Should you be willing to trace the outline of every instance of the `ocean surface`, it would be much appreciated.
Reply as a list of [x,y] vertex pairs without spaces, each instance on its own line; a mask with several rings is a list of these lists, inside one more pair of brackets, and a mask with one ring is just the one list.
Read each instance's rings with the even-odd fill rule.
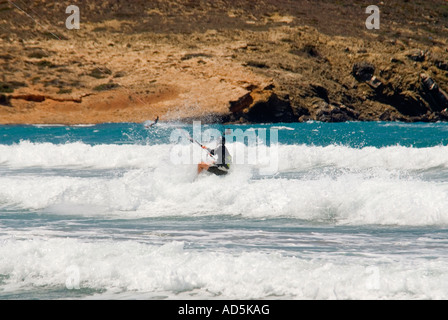
[[196,163],[209,157],[198,145],[175,137],[191,135],[211,148],[217,145],[211,129],[224,130],[223,125],[203,125],[200,137],[192,124],[160,123],[150,129],[135,123],[70,126],[29,125],[25,126],[0,126],[0,299],[356,299],[448,299],[448,123],[414,124],[376,122],[330,124],[311,122],[292,124],[225,126],[257,139],[227,140],[230,153],[243,152],[248,158],[237,158],[228,175],[223,177],[196,173]]

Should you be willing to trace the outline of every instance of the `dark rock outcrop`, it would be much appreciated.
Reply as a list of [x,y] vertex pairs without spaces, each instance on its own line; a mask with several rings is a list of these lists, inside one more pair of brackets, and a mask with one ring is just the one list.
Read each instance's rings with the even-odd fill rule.
[[0,105],[7,106],[11,106],[10,101],[10,100],[9,96],[3,95],[5,94],[0,94]]
[[[396,76],[392,73],[397,69],[389,69],[384,73],[389,80],[385,81],[374,76],[375,67],[367,62],[363,62],[354,64],[352,74],[356,80],[367,84],[371,89],[366,91],[366,99],[378,102],[382,104],[391,106],[399,112],[402,116],[397,115],[390,112],[384,112],[379,116],[379,120],[388,121],[430,121],[427,115],[434,111],[440,111],[441,107],[429,107],[434,104],[427,100],[430,100],[421,94],[418,89],[419,86],[417,77],[413,78],[411,74],[405,77],[400,76]],[[435,104],[439,105],[441,100],[443,100],[438,88],[429,90],[432,85],[432,79],[424,79],[425,92],[431,92],[426,95],[438,103]],[[408,57],[413,57],[413,61],[424,61],[425,52],[418,50],[407,54]]]
[[425,115],[429,111],[426,104],[422,98],[416,93],[412,91],[405,91],[403,92],[397,93],[392,96],[390,100],[392,106],[394,106],[400,113],[404,115],[413,117]]
[[254,101],[252,96],[251,93],[252,92],[249,92],[235,101],[230,101],[230,105],[229,110],[233,113],[238,113],[244,110],[245,109],[249,108],[249,107],[253,102]]
[[246,115],[246,119],[251,122],[259,122],[263,123],[276,122],[293,122],[297,121],[294,115],[288,96],[280,98],[277,94],[273,93],[266,100],[256,101],[249,109]]
[[0,92],[5,93],[12,93],[14,91],[14,87],[11,84],[7,83],[0,83]]
[[8,97],[11,99],[18,99],[35,102],[41,102],[45,101],[46,97],[44,95],[36,94],[21,94],[19,95],[13,95]]
[[329,94],[327,89],[320,85],[314,84],[310,84],[309,87],[310,88],[313,95],[320,98],[326,102],[326,103],[330,103]]
[[293,122],[299,121],[295,115],[293,109],[289,100],[289,96],[287,95],[281,97],[273,91],[271,86],[264,89],[251,91],[235,101],[231,101],[229,108],[232,114],[229,120],[232,121],[238,121],[260,123]]
[[439,60],[438,60],[436,61],[435,62],[435,66],[441,70],[448,71],[448,62]]
[[430,77],[427,74],[423,73],[420,76],[422,86],[424,93],[427,97],[428,103],[429,101],[432,111],[441,111],[448,108],[448,94],[440,88],[436,82]]
[[358,62],[360,63],[356,63],[353,65],[352,74],[355,78],[358,81],[363,82],[371,80],[375,72],[375,66],[367,62]]
[[328,122],[339,122],[356,121],[360,115],[356,111],[342,104],[333,103],[329,104],[323,101],[318,104],[318,110],[316,114],[317,121]]
[[406,54],[407,58],[416,62],[421,62],[425,61],[426,57],[426,52],[422,50],[412,50]]

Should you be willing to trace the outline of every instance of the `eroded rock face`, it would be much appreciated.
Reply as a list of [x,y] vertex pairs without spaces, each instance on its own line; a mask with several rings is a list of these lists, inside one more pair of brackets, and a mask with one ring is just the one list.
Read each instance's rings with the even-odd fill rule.
[[359,117],[359,113],[352,109],[342,104],[329,104],[322,100],[319,104],[317,113],[316,114],[317,120],[324,122],[339,122],[356,121]]
[[406,55],[407,57],[408,58],[413,61],[420,62],[421,62],[425,61],[426,57],[426,52],[422,50],[417,49],[409,51]]
[[254,100],[250,91],[235,101],[231,101],[229,102],[230,106],[229,109],[233,114],[237,114],[242,112],[247,109],[253,104]]
[[[358,81],[367,84],[370,88],[366,91],[368,100],[376,101],[394,108],[402,116],[393,115],[389,110],[380,115],[379,120],[386,121],[390,120],[411,121],[436,121],[441,118],[437,113],[448,107],[448,95],[442,90],[438,86],[433,79],[426,74],[420,74],[419,79],[415,76],[408,74],[401,76],[395,68],[394,72],[397,74],[391,75],[389,70],[384,74],[389,78],[386,80],[377,78],[374,74],[376,69],[371,63],[363,62],[354,64],[352,72],[353,77]],[[425,61],[426,53],[420,50],[415,50],[404,54],[412,61],[421,62]],[[397,59],[391,59],[391,63],[404,63]]]
[[[428,0],[417,4],[410,2],[388,2],[389,16],[380,32],[368,32],[359,26],[360,6],[350,0],[313,2],[302,0],[213,1],[209,0],[187,1],[162,0],[146,1],[93,0],[88,3],[89,10],[82,10],[82,28],[75,33],[63,29],[51,30],[56,37],[16,10],[0,10],[0,67],[2,71],[0,82],[0,123],[88,123],[129,121],[140,122],[160,116],[161,121],[188,121],[195,119],[206,121],[283,122],[317,120],[330,122],[375,120],[400,121],[446,121],[448,78],[448,41],[443,24],[444,13],[436,9],[440,0]],[[48,0],[29,3],[31,9],[58,22],[66,19],[64,4]],[[429,28],[415,33],[415,26],[423,24]],[[416,11],[429,13],[423,17]]]
[[446,61],[437,60],[435,63],[435,66],[441,70],[448,71],[448,62]]
[[288,97],[278,97],[276,93],[271,93],[268,98],[256,101],[254,103],[248,110],[246,113],[246,118],[249,122],[262,123],[293,122],[297,122],[297,118],[295,117]]
[[406,116],[415,117],[422,116],[426,115],[429,111],[427,104],[420,96],[420,95],[415,92],[411,91],[405,91],[403,92],[398,92],[393,95],[389,98],[390,104],[398,110],[402,115]]
[[269,86],[263,89],[254,89],[235,101],[231,101],[230,104],[229,109],[232,113],[230,121],[262,123],[293,122],[297,122],[299,118],[295,115],[288,96],[279,97],[273,90],[273,86]]
[[363,81],[365,82],[371,80],[375,72],[375,67],[373,64],[366,62],[358,62],[353,65],[352,73],[356,80],[359,81]]
[[0,94],[0,105],[7,106],[11,107],[10,100],[9,96],[8,96],[4,94]]
[[438,84],[428,75],[423,72],[420,76],[421,82],[423,89],[427,95],[430,103],[431,109],[434,111],[441,111],[448,108],[448,94],[438,86]]

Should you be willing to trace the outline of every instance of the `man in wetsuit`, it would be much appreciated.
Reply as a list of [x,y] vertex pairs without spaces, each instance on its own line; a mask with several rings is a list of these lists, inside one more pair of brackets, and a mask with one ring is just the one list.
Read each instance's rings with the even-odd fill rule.
[[223,134],[216,149],[212,149],[206,148],[212,156],[217,156],[217,160],[210,164],[202,162],[203,163],[198,164],[198,174],[205,170],[209,172],[213,173],[217,175],[225,175],[228,173],[232,159],[228,150],[225,145],[226,141]]
[[145,124],[145,128],[149,128],[152,127],[157,124],[159,120],[159,116],[157,116],[153,123],[149,124]]

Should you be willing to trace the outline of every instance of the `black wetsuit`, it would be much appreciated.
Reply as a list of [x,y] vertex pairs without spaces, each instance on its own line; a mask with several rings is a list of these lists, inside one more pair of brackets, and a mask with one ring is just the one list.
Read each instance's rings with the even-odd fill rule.
[[208,149],[211,155],[217,155],[218,158],[216,162],[208,168],[208,171],[217,175],[225,175],[228,173],[232,159],[228,150],[225,146],[225,139],[222,139],[223,142],[216,148],[214,149]]
[[148,126],[151,127],[157,124],[159,119],[158,115],[157,117],[153,123]]

